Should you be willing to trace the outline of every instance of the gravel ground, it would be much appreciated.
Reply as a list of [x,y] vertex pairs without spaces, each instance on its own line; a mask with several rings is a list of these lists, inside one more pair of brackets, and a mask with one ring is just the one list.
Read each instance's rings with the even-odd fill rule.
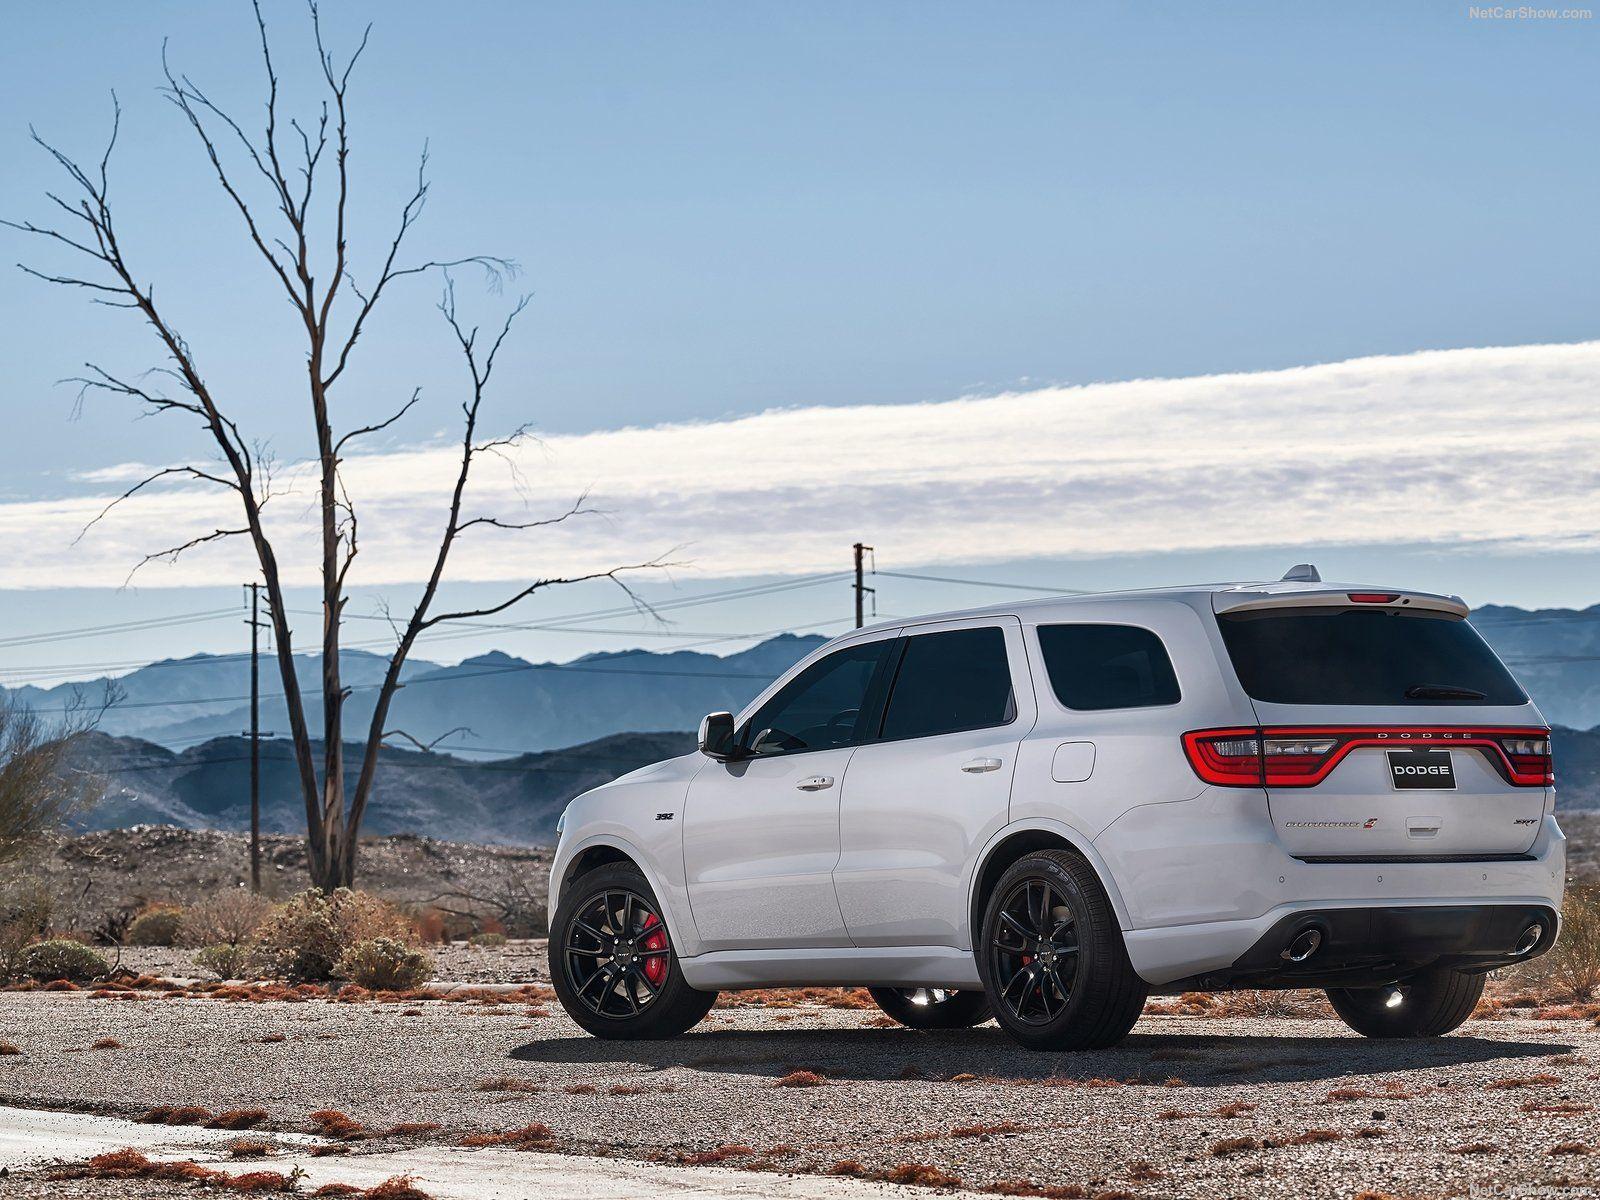
[[[1396,1195],[1597,1195],[1600,1184],[1600,1031],[1586,1021],[1474,1020],[1455,1037],[1413,1044],[1364,1042],[1328,1019],[1146,1017],[1123,1048],[1089,1055],[1036,1055],[1015,1048],[994,1026],[938,1035],[875,1026],[876,1013],[811,1006],[718,1010],[694,1033],[669,1043],[606,1043],[584,1036],[554,1005],[242,1003],[197,1000],[94,1001],[82,994],[0,994],[0,1036],[23,1052],[0,1057],[0,1103],[137,1115],[156,1105],[266,1108],[275,1128],[306,1131],[311,1111],[336,1108],[376,1132],[401,1122],[439,1122],[441,1139],[544,1122],[567,1149],[657,1159],[742,1144],[771,1167],[822,1171],[849,1160],[872,1172],[923,1163],[978,1189],[1007,1179],[1155,1197],[1263,1196],[1348,1198],[1369,1189]],[[47,1185],[0,1179],[4,1195],[166,1195],[99,1184]],[[795,1069],[823,1074],[823,1087],[775,1086]],[[116,1037],[119,1049],[90,1049],[100,1037]],[[1587,1151],[1551,1154],[1565,1143]],[[354,1150],[397,1143],[382,1138]]]

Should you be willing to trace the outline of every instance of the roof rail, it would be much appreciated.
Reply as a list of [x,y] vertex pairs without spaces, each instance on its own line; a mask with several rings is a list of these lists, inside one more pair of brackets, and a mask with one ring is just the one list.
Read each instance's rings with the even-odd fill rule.
[[1290,582],[1306,582],[1310,583],[1321,582],[1321,577],[1315,565],[1307,563],[1293,565],[1281,578],[1281,581]]

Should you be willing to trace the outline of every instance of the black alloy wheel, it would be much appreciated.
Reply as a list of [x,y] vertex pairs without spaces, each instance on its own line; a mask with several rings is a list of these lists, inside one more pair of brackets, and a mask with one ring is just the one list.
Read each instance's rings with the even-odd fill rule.
[[569,979],[577,981],[574,995],[590,1012],[603,1017],[638,1016],[658,998],[667,975],[671,951],[664,924],[647,900],[631,892],[607,890],[593,897],[569,924],[565,949]]
[[644,875],[630,863],[614,863],[596,869],[574,880],[561,900],[550,931],[550,974],[560,1003],[576,1023],[596,1036],[619,1039],[654,1039],[676,1037],[700,1021],[710,1009],[718,993],[691,988],[682,975],[667,923]]
[[1092,867],[1080,856],[1065,850],[1045,850],[1024,855],[1001,875],[987,901],[974,952],[996,1022],[1015,1040],[1032,1050],[1059,1051],[1100,1049],[1115,1045],[1130,1031],[1141,1011],[1149,987],[1133,969],[1113,906]]
[[1016,1020],[1026,1025],[1044,1025],[1058,1017],[1069,1003],[1079,967],[1080,951],[1075,917],[1066,897],[1053,888],[1047,879],[1028,878],[1014,886],[1001,903],[991,944],[999,1000]]

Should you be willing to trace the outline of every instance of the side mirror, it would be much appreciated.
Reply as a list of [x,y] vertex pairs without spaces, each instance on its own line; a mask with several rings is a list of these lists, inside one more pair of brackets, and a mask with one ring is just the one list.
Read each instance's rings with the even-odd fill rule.
[[716,712],[705,716],[700,723],[698,745],[700,752],[711,758],[721,761],[727,761],[735,756],[734,738],[735,734],[734,718],[730,712]]

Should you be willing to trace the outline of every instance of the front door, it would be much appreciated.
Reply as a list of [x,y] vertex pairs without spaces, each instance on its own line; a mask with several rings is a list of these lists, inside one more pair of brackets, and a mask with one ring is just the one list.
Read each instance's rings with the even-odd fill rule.
[[831,877],[839,856],[839,810],[847,769],[863,728],[876,720],[875,701],[888,648],[894,645],[892,632],[836,650],[802,669],[742,723],[734,741],[748,755],[738,761],[708,763],[691,783],[684,811],[684,859],[691,911],[705,950],[847,946],[850,942]]
[[1019,621],[1010,616],[908,628],[895,660],[880,729],[866,732],[849,765],[841,810],[841,857],[835,872],[836,890],[851,938],[858,946],[969,946],[967,906],[976,851],[1006,823],[1017,748],[1037,717]]

